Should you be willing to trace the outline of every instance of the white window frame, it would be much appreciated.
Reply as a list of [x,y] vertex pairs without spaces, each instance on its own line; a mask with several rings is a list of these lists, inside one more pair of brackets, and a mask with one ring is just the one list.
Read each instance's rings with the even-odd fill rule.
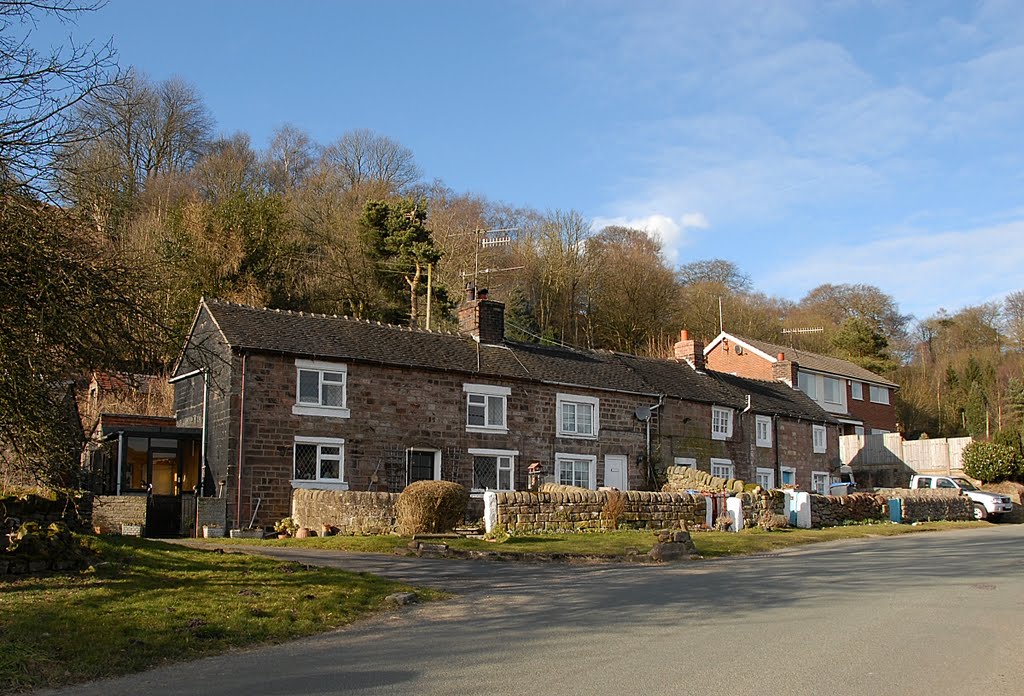
[[[347,391],[348,383],[347,364],[339,363],[301,359],[295,359],[296,370],[295,393],[295,403],[292,408],[292,413],[296,415],[305,415],[322,416],[336,418],[350,418],[350,410],[347,405]],[[342,390],[342,406],[327,405],[323,404],[324,373],[339,373],[343,375]],[[313,372],[318,373],[318,399],[316,403],[308,401],[304,402],[300,400],[300,384],[302,372]]]
[[411,447],[406,449],[406,485],[409,485],[410,457],[413,452],[428,453],[433,454],[433,480],[441,480],[441,451],[439,450],[426,447]]
[[732,437],[733,429],[733,418],[734,410],[730,408],[717,406],[712,406],[711,431],[711,438],[715,440],[725,440]]
[[[727,479],[735,479],[735,466],[731,459],[710,458],[710,472],[712,476]],[[716,473],[716,467],[718,467],[718,473]]]
[[[508,398],[511,394],[511,388],[493,385],[473,384],[463,384],[463,390],[466,396],[465,402],[466,406],[465,414],[466,432],[495,433],[508,433]],[[482,405],[484,409],[484,425],[470,425],[469,420],[469,410],[471,406],[478,407]],[[502,422],[491,424],[492,399],[500,399],[502,404]],[[476,403],[471,404],[472,397],[483,397],[483,404]]]
[[871,434],[874,435],[883,435],[888,434],[891,432],[885,429],[871,428]]
[[[775,489],[775,471],[773,468],[761,467],[757,467],[755,471],[755,479],[758,485],[767,490]],[[767,485],[761,482],[766,479]]]
[[[597,439],[599,434],[599,398],[561,393],[557,393],[556,398],[556,414],[557,432],[559,437],[582,439]],[[575,414],[580,406],[588,406],[592,408],[591,419],[591,433],[578,431],[578,420],[574,414],[573,429],[567,428],[563,416],[563,406],[572,406]]]
[[875,385],[869,385],[869,395],[871,403],[890,405],[890,399],[889,388]]
[[[843,394],[843,380],[835,377],[822,376],[822,400],[826,403],[836,405],[840,405],[844,403]],[[831,383],[835,385],[835,399],[829,398],[829,392],[828,385]]]
[[817,454],[824,453],[827,451],[827,430],[825,426],[821,425],[812,425],[812,446],[813,452]]
[[[811,471],[811,491],[819,494],[826,495],[829,493],[829,489],[831,476],[828,472],[818,471]],[[821,491],[817,489],[816,483],[823,479],[824,483]]]
[[756,447],[772,448],[772,418],[769,416],[756,415],[755,420]]
[[[563,466],[571,461],[574,465],[581,462],[586,464],[588,468],[588,486],[582,486],[593,490],[597,489],[596,475],[597,463],[597,457],[593,455],[588,455],[559,452],[555,454],[555,464],[554,468],[555,482],[561,484],[562,480],[561,475]],[[574,483],[566,485],[577,485]]]
[[[291,484],[293,488],[302,488],[332,490],[348,490],[349,486],[345,478],[345,440],[340,438],[333,438],[310,436],[294,436],[293,445],[292,477]],[[317,449],[317,479],[300,479],[296,477],[296,470],[297,448],[301,445],[314,445]],[[322,447],[339,447],[338,466],[339,478],[321,478],[320,473],[321,465],[324,458],[321,451]]]
[[851,398],[855,400],[862,401],[864,400],[863,389],[863,383],[855,380],[850,382],[851,394]]
[[[797,486],[797,470],[795,467],[785,466],[780,466],[780,486],[788,485]],[[791,476],[793,481],[789,482],[785,480],[788,473]]]
[[675,466],[687,468],[695,470],[697,469],[697,462],[696,458],[688,457],[675,457],[674,462]]
[[[497,457],[496,485],[501,483],[501,471],[508,471],[509,477],[510,487],[489,489],[481,488],[472,488],[471,493],[481,493],[486,490],[509,491],[515,491],[515,469],[516,459],[519,455],[519,450],[493,449],[471,448],[466,451],[473,457],[479,456],[484,457]],[[503,459],[508,460],[503,463]]]

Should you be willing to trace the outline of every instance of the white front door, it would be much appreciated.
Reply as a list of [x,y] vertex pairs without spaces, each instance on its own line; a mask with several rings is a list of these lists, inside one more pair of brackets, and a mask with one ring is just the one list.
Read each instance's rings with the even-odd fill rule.
[[628,478],[627,457],[624,455],[605,455],[604,462],[604,486],[624,490],[628,490]]

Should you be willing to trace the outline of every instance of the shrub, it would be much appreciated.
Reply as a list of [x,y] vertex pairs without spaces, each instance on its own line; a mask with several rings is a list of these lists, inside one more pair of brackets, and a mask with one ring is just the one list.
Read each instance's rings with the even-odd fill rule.
[[964,472],[969,476],[986,482],[1006,479],[1018,476],[1024,471],[1024,462],[1019,452],[1007,445],[994,442],[975,441],[969,444],[963,451],[963,460]]
[[601,514],[606,523],[607,528],[613,530],[618,528],[619,521],[626,508],[627,495],[622,492],[615,490],[610,490],[605,492],[605,501],[603,505]]
[[456,483],[445,481],[419,481],[411,484],[400,494],[396,503],[397,529],[400,535],[407,536],[423,533],[434,533],[450,531],[463,520],[470,495],[466,488]]
[[758,526],[766,531],[770,531],[788,528],[788,520],[785,515],[775,513],[767,511],[761,514],[758,519]]

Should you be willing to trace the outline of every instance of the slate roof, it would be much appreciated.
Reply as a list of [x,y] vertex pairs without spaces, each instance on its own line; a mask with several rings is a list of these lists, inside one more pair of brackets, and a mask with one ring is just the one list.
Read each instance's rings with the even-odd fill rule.
[[264,309],[206,299],[204,305],[230,346],[243,351],[279,354],[313,359],[342,360],[458,372],[473,376],[513,379],[647,395],[655,398],[659,395],[743,409],[750,394],[754,411],[824,422],[835,422],[831,416],[801,392],[786,385],[711,372],[697,373],[688,364],[605,351],[592,351],[509,341],[502,345],[487,345],[457,334],[419,330],[336,316]]
[[727,334],[732,338],[740,341],[763,352],[772,357],[773,361],[778,353],[783,353],[787,359],[798,363],[799,367],[812,371],[821,372],[895,388],[899,388],[899,385],[850,361],[789,347],[758,340]]

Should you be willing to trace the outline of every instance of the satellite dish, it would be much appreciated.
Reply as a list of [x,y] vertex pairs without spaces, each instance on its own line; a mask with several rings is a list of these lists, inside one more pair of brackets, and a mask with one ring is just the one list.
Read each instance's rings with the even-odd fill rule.
[[645,422],[649,420],[651,416],[651,411],[649,407],[641,406],[635,409],[635,417],[640,421]]

